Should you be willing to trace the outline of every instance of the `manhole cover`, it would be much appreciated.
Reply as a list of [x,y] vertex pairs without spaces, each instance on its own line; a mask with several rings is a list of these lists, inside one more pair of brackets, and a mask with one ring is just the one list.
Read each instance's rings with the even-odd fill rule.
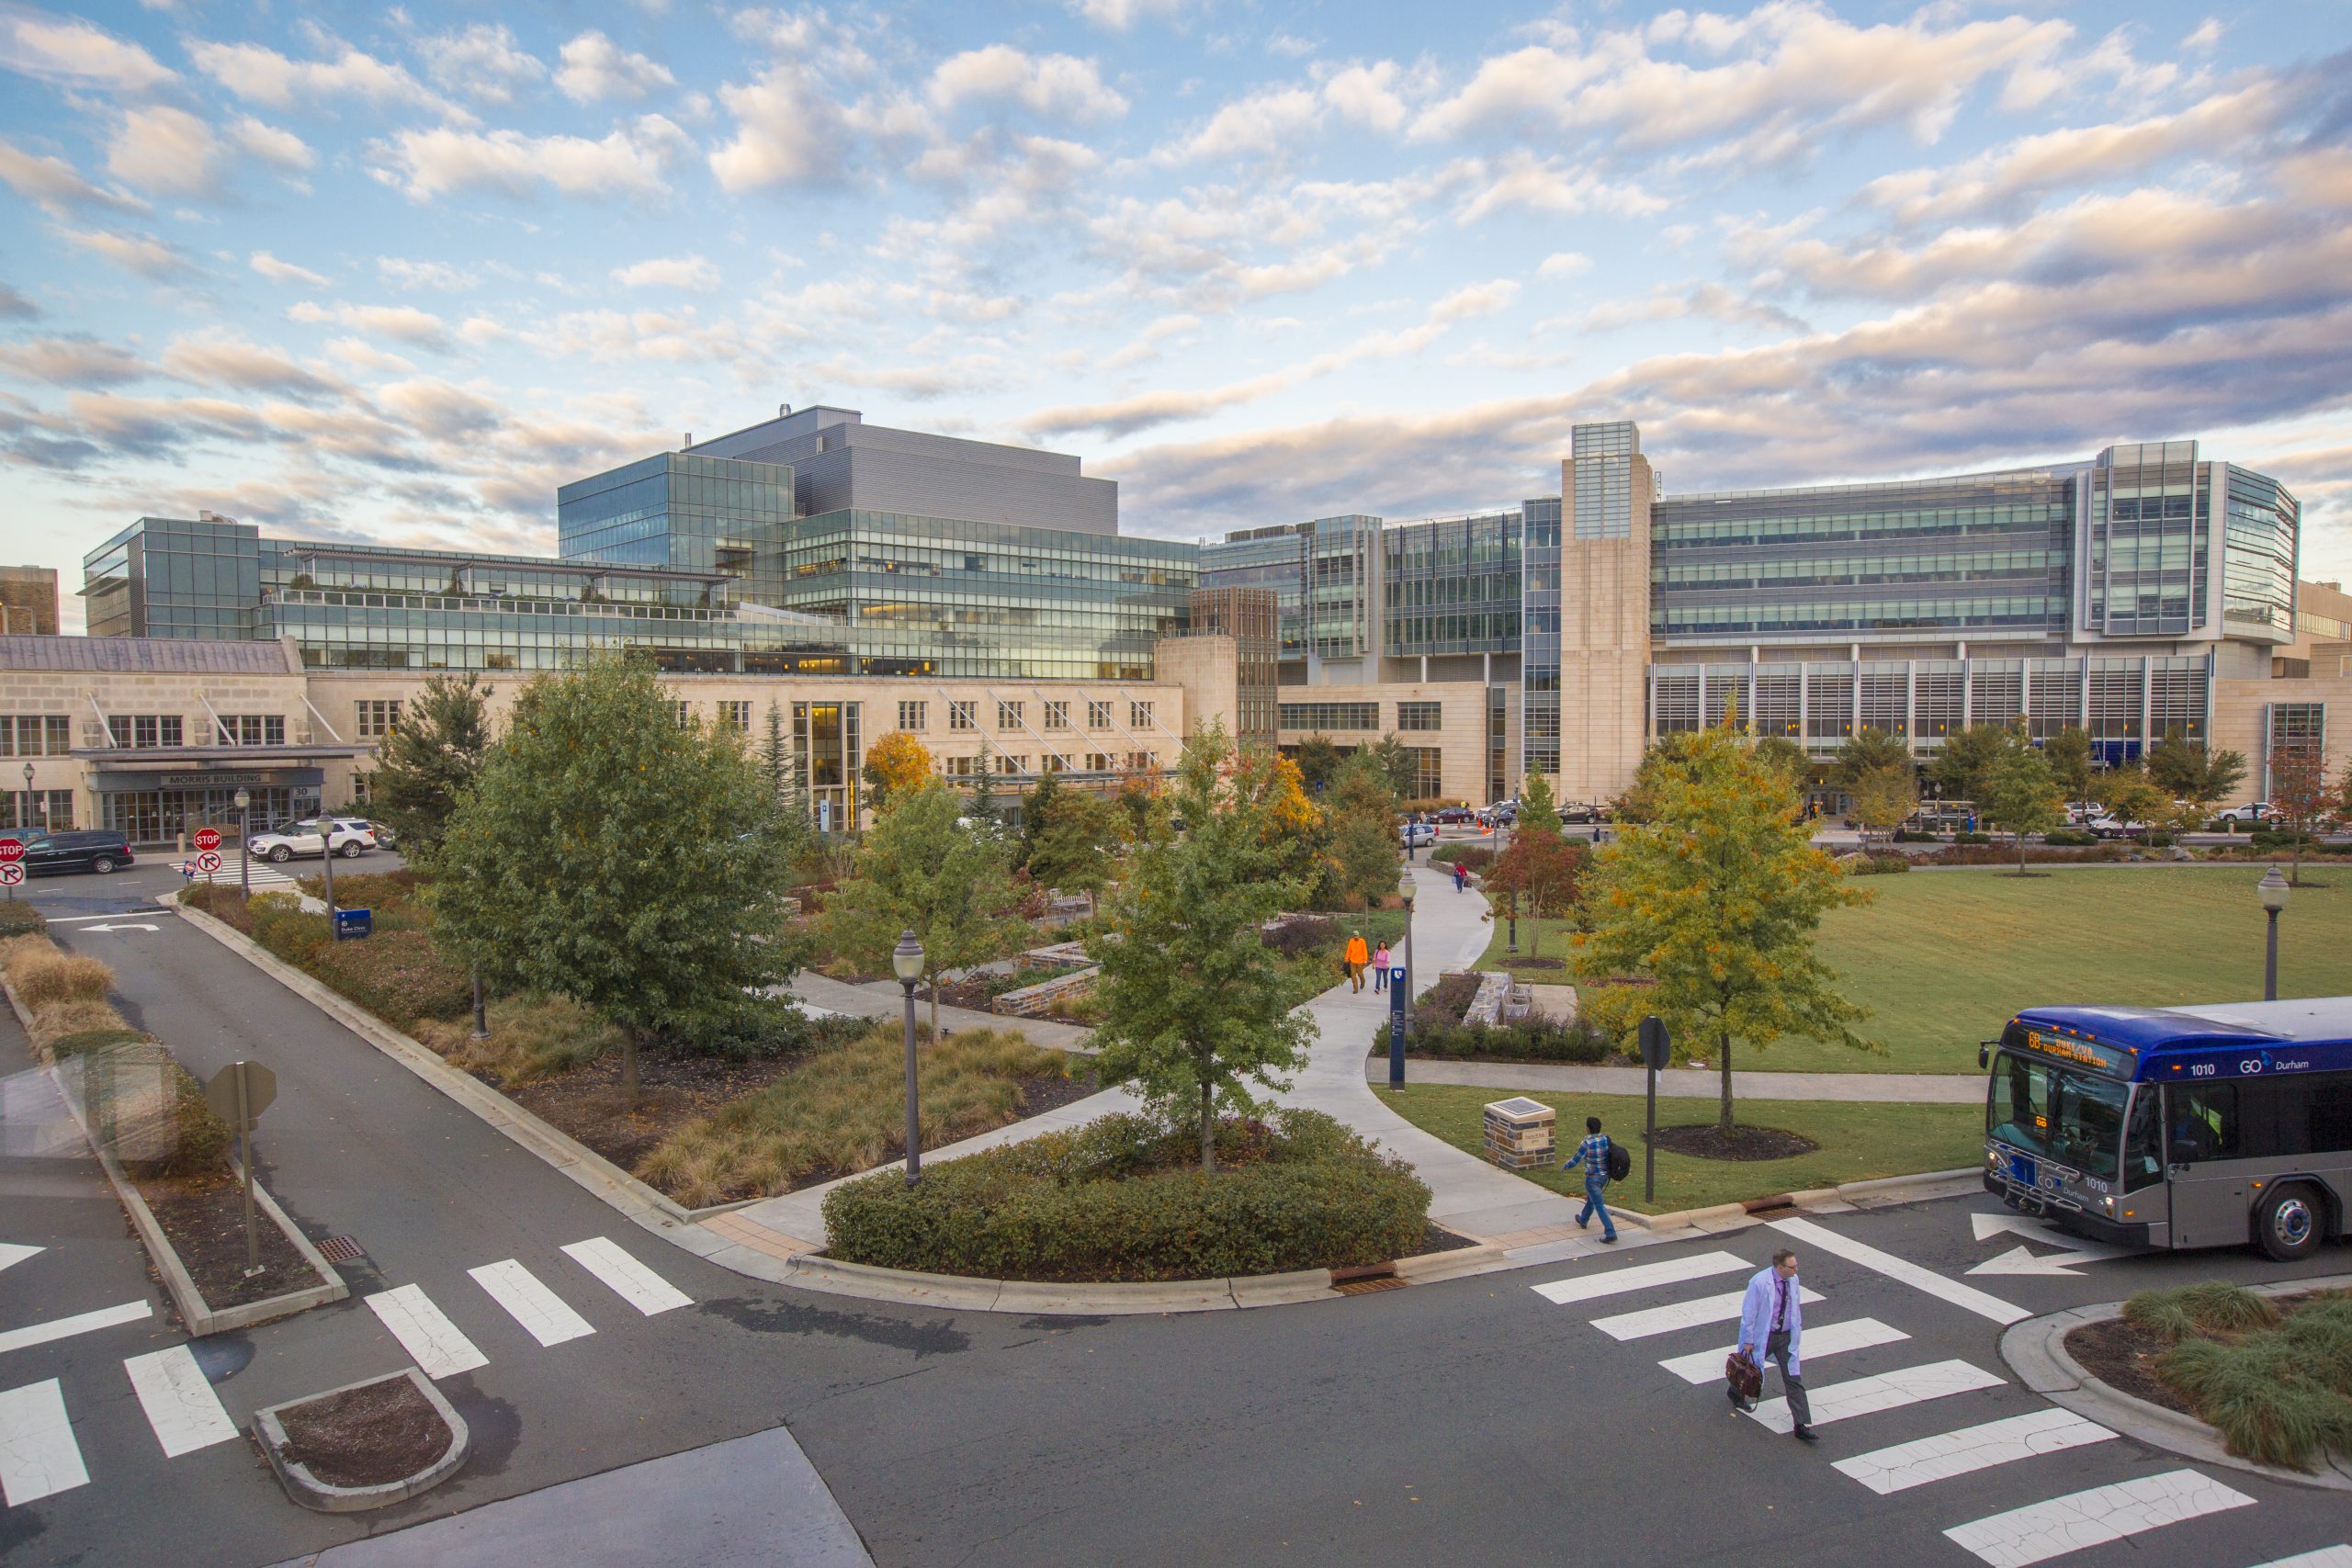
[[1340,1293],[1353,1295],[1402,1288],[1406,1287],[1408,1281],[1392,1275],[1354,1280],[1337,1283],[1333,1288]]
[[321,1252],[330,1262],[339,1264],[357,1262],[366,1257],[365,1249],[352,1237],[338,1235],[326,1238],[319,1244]]

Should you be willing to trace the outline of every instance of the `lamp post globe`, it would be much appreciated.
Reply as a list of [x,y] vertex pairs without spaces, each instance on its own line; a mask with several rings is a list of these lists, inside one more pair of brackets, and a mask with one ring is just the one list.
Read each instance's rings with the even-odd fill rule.
[[2265,1000],[2276,1000],[2278,997],[2278,917],[2286,906],[2290,896],[2290,885],[2280,874],[2278,867],[2273,863],[2256,886],[2257,897],[2267,916]]
[[[28,829],[34,827],[33,817],[35,766],[29,761],[24,765],[23,772],[26,799],[23,826]],[[41,828],[47,827],[47,811],[44,804],[40,813]]]
[[906,929],[891,953],[892,971],[902,986],[903,1010],[906,1179],[910,1188],[916,1184],[920,1175],[920,1143],[914,994],[916,983],[924,971],[924,952],[912,929]]

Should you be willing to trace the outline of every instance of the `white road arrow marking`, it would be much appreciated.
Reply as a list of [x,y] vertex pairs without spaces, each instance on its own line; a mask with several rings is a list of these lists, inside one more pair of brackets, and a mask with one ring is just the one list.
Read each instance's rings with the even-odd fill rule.
[[2080,1249],[2045,1257],[2037,1257],[2021,1246],[1966,1271],[1971,1275],[2023,1275],[2076,1277],[2074,1271],[2080,1265],[2132,1256],[2131,1249],[2088,1246]]
[[33,1256],[43,1249],[40,1247],[18,1244],[0,1243],[0,1271],[5,1269]]
[[113,932],[126,931],[157,931],[160,928],[155,924],[139,923],[113,924],[91,924],[82,929],[90,932]]

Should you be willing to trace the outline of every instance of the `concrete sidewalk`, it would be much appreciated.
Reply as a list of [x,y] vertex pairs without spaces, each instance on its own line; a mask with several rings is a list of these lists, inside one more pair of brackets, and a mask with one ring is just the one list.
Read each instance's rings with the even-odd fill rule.
[[[823,1010],[877,1019],[901,1017],[903,1007],[902,989],[893,982],[850,984],[803,970],[793,976],[788,988],[793,995]],[[1091,1028],[1053,1020],[1029,1019],[944,1005],[939,1010],[940,1025],[950,1032],[980,1029],[1018,1032],[1038,1045],[1081,1054],[1093,1054]],[[930,1016],[929,1003],[917,997],[917,1021],[927,1026]]]
[[[1734,1095],[1740,1100],[1962,1104],[1981,1104],[1987,1093],[1983,1077],[1973,1074],[1856,1074],[1747,1071],[1733,1070]],[[1634,1097],[1645,1094],[1644,1073],[1641,1068],[1552,1064],[1520,1064],[1498,1062],[1412,1060],[1407,1064],[1407,1082]],[[1661,1098],[1716,1099],[1720,1093],[1720,1075],[1705,1068],[1668,1069],[1658,1076]],[[1385,1056],[1367,1055],[1363,1064],[1367,1082],[1385,1084],[1387,1074]]]

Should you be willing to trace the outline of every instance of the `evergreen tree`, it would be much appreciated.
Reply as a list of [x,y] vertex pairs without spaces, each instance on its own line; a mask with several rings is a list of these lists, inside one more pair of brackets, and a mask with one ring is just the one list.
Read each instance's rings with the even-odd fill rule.
[[1417,758],[1398,735],[1391,731],[1368,749],[1386,777],[1390,793],[1399,803],[1419,799],[1419,769]]
[[370,780],[370,811],[393,826],[404,853],[413,860],[428,856],[441,840],[447,822],[478,777],[491,742],[487,705],[492,690],[472,674],[430,676],[420,694],[404,707],[399,721],[381,745]]
[[1028,867],[1035,883],[1066,894],[1083,893],[1088,897],[1090,916],[1095,913],[1098,896],[1112,878],[1120,840],[1120,813],[1110,802],[1097,795],[1075,790],[1060,792],[1029,853]]
[[1251,747],[1237,756],[1220,721],[1194,736],[1184,751],[1172,794],[1186,832],[1149,839],[1136,852],[1125,879],[1108,908],[1111,930],[1088,941],[1089,951],[1101,965],[1098,1068],[1105,1084],[1135,1083],[1149,1105],[1170,1118],[1197,1115],[1204,1171],[1215,1170],[1215,1123],[1219,1107],[1244,1113],[1256,1109],[1250,1085],[1280,1090],[1288,1085],[1276,1076],[1298,1066],[1315,1028],[1304,1009],[1294,1011],[1277,959],[1258,935],[1264,919],[1296,902],[1305,889],[1283,877],[1263,816],[1275,788],[1270,754]]
[[[1034,787],[1023,796],[1020,835],[1014,846],[1013,865],[1016,870],[1030,865],[1035,857],[1037,845],[1050,827],[1056,812],[1063,801],[1065,793],[1056,773],[1048,769],[1040,774]],[[1079,792],[1069,792],[1074,799]]]
[[1702,1042],[1717,1055],[1721,1077],[1719,1126],[1727,1133],[1734,1127],[1733,1042],[1759,1049],[1792,1032],[1874,1050],[1852,1028],[1864,1013],[1835,990],[1835,974],[1814,954],[1814,935],[1826,910],[1868,900],[1834,859],[1813,847],[1786,778],[1726,730],[1713,729],[1679,736],[1670,761],[1654,769],[1646,820],[1623,828],[1583,879],[1579,931],[1574,938],[1579,974],[1591,981],[1622,975],[1649,975],[1653,1008],[1689,1040]]
[[994,774],[995,756],[984,739],[975,762],[976,773],[966,813],[978,830],[989,835],[994,835],[1001,827]]
[[1343,759],[1343,753],[1329,737],[1318,733],[1306,737],[1295,748],[1294,758],[1299,770],[1304,786],[1310,796],[1320,795],[1330,784]]
[[1557,838],[1562,826],[1548,776],[1538,771],[1524,776],[1517,824],[1518,834],[1537,833]]

